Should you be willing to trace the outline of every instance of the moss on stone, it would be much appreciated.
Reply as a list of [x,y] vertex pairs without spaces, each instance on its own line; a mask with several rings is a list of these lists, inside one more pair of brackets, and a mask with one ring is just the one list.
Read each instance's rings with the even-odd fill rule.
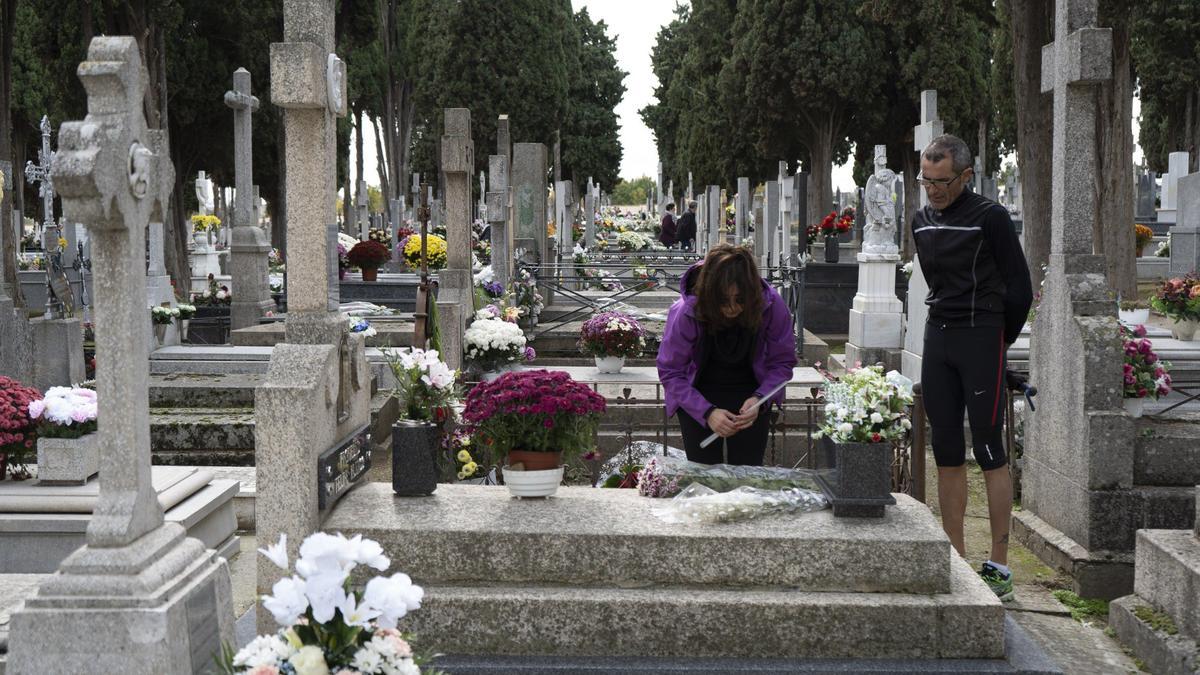
[[1139,605],[1134,608],[1133,612],[1136,617],[1156,631],[1160,631],[1169,635],[1176,635],[1178,631],[1177,627],[1171,617],[1165,613],[1159,612],[1148,606],[1143,605]]
[[1109,613],[1109,602],[1105,600],[1082,598],[1070,590],[1057,590],[1052,593],[1055,598],[1069,609],[1072,617],[1076,620],[1081,622],[1090,618],[1101,618],[1106,619]]

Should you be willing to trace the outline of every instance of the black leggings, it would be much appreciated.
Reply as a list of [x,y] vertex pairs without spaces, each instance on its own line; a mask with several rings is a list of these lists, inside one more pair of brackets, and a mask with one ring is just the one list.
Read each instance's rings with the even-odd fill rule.
[[1005,382],[1006,345],[1001,327],[980,327],[948,328],[930,321],[926,326],[921,374],[922,396],[932,432],[932,443],[936,464],[940,467],[957,467],[965,464],[966,452],[962,427],[964,408],[968,416],[974,455],[980,467],[985,471],[1003,467],[1007,462],[1002,433],[1004,418],[1003,401]]
[[[714,432],[694,419],[681,408],[676,412],[688,460],[708,464],[726,463],[722,440],[728,451],[727,464],[762,466],[769,430],[769,404],[765,403],[758,408],[759,414],[752,426],[726,439],[719,438],[704,449],[699,444]],[[752,395],[754,391],[738,392],[710,392],[702,392],[711,403],[736,415],[743,402]]]

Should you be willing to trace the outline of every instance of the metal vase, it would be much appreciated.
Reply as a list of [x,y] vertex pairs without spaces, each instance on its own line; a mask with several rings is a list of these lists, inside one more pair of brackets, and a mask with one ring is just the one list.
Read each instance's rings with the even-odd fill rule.
[[428,496],[436,490],[438,477],[437,460],[439,430],[437,426],[429,422],[406,420],[399,420],[392,427],[392,482],[394,494],[401,496]]
[[839,236],[835,234],[825,236],[825,262],[830,263],[835,263],[839,262]]
[[158,346],[162,346],[164,342],[168,324],[154,324],[154,333]]

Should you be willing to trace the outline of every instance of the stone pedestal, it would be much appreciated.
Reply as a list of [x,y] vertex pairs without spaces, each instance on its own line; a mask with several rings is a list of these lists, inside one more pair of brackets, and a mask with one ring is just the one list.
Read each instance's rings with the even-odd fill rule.
[[32,334],[30,323],[26,316],[24,308],[17,308],[11,298],[0,296],[0,375],[8,376],[26,384],[33,385],[34,367]]
[[895,294],[897,264],[900,256],[893,254],[869,254],[861,253],[857,255],[859,265],[859,278],[858,291],[854,298],[849,318],[849,336],[845,351],[847,367],[857,362],[867,365],[881,363],[888,369],[900,367],[899,351],[902,345],[902,304]]
[[126,546],[112,549],[85,547],[66,558],[58,574],[48,579],[11,619],[8,672],[15,675],[51,672],[190,673],[206,672],[223,642],[233,642],[233,617],[231,584],[226,560],[186,535],[183,526],[167,522]]
[[[33,344],[33,376],[32,385],[42,391],[54,386],[66,386],[83,381],[86,374],[83,357],[83,332],[82,321],[76,317],[64,319],[35,319],[30,322]],[[145,324],[149,325],[149,318],[147,313]]]
[[193,251],[190,255],[190,265],[193,277],[205,278],[210,274],[217,276],[222,275],[220,260],[220,253],[210,247],[199,251]]
[[274,303],[269,296],[268,257],[271,247],[263,229],[249,225],[234,227],[232,254],[230,260],[233,300],[231,304],[231,330],[257,325],[267,311],[274,309]]

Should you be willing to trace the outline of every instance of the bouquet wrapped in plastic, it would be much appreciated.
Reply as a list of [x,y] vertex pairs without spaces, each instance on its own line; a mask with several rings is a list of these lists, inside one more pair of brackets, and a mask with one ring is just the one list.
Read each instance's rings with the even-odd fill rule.
[[727,522],[749,519],[768,514],[819,511],[829,507],[829,501],[822,492],[793,487],[778,489],[763,489],[746,486],[741,486],[727,492],[718,492],[702,484],[693,482],[672,499],[653,508],[654,515],[667,523],[706,523]]
[[719,493],[728,492],[742,486],[768,490],[780,490],[786,488],[799,488],[820,492],[816,479],[817,471],[779,467],[749,466],[721,464],[708,465],[668,456],[656,456],[649,460],[640,474],[638,489],[642,496],[667,498],[675,496],[689,485],[699,483]]

